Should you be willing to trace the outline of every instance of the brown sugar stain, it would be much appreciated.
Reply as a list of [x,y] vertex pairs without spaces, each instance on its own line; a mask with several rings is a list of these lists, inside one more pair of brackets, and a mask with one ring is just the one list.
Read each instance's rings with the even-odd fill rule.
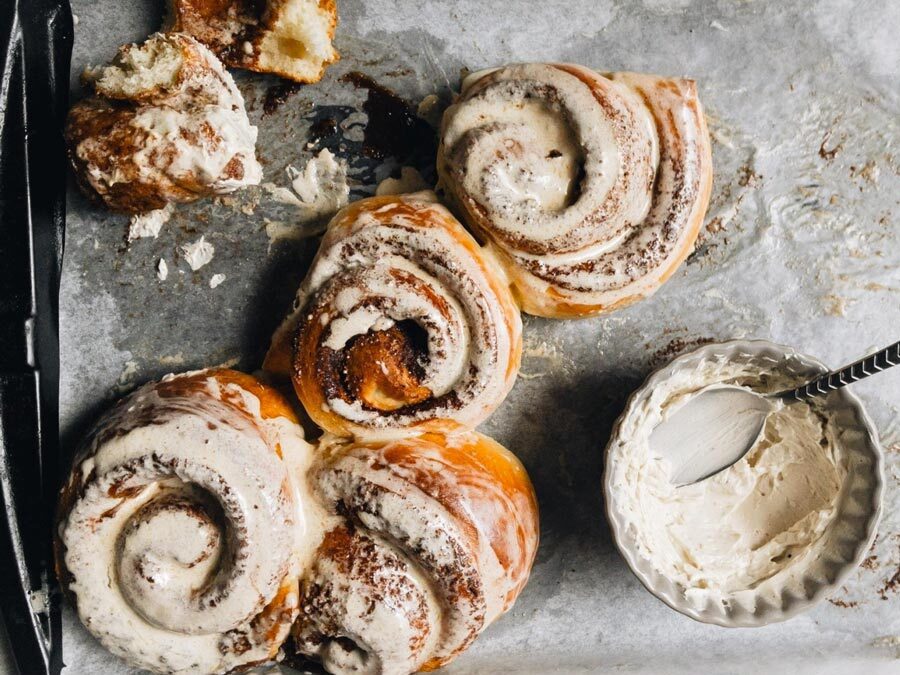
[[421,155],[434,156],[436,149],[436,139],[433,129],[417,115],[416,109],[394,92],[375,81],[372,77],[358,71],[352,71],[341,77],[339,81],[351,84],[358,89],[367,90],[367,97],[362,110],[369,116],[364,133],[363,153],[368,157],[375,159],[382,159],[392,156],[402,160]]
[[652,368],[655,368],[666,363],[676,356],[685,351],[715,342],[714,338],[707,337],[689,338],[675,338],[663,347],[654,352],[649,361]]
[[839,141],[827,147],[830,144],[832,135],[832,131],[830,128],[823,139],[818,151],[819,157],[827,161],[832,161],[843,148],[844,141],[843,138]]
[[868,570],[874,570],[878,569],[878,555],[868,555],[860,564],[860,568]]
[[[890,596],[900,593],[900,565],[897,565],[890,577],[884,580],[881,587],[877,591],[879,597],[883,600],[888,600]],[[892,534],[892,538],[898,545],[900,549],[900,533]],[[896,564],[892,562],[891,565]],[[869,556],[873,558],[874,556]]]
[[263,117],[274,114],[286,101],[303,88],[304,84],[293,82],[284,82],[280,84],[271,86],[266,91],[263,102]]
[[891,577],[885,580],[882,586],[878,591],[879,597],[883,600],[887,600],[889,594],[897,593],[900,589],[900,568],[899,566]]
[[310,127],[308,134],[308,143],[316,144],[323,139],[328,138],[337,133],[338,129],[338,121],[333,117],[324,117],[314,122]]

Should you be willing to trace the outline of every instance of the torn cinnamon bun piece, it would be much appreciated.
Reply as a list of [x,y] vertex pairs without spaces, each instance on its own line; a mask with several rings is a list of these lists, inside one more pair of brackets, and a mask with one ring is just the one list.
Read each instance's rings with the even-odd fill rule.
[[280,394],[247,375],[227,370],[214,370],[169,377],[138,389],[105,415],[88,437],[63,490],[56,546],[58,573],[85,626],[106,648],[135,666],[161,673],[221,673],[274,658],[298,613],[298,563],[320,544],[322,526],[302,476],[312,459],[312,447],[305,443],[293,410]]
[[473,74],[465,79],[459,99],[447,109],[443,118],[438,160],[440,183],[478,237],[489,243],[508,274],[524,311],[546,317],[581,317],[620,308],[651,294],[673,273],[692,249],[708,203],[712,177],[710,142],[694,81],[631,73],[600,74],[582,66],[558,64],[523,64]]
[[188,33],[210,47],[226,65],[258,72],[271,73],[302,83],[312,83],[320,80],[326,67],[340,57],[331,42],[338,22],[335,0],[168,0],[168,13],[165,30]]
[[263,368],[271,373],[290,375],[301,402],[314,422],[329,432],[343,436],[371,436],[477,426],[498,406],[513,385],[521,358],[521,318],[502,274],[475,241],[430,192],[401,196],[377,197],[357,201],[339,212],[329,225],[320,248],[298,292],[293,312],[277,331]]
[[449,436],[431,433],[397,440],[326,444],[309,480],[331,513],[344,515],[345,521],[327,533],[312,566],[301,582],[301,612],[292,633],[297,651],[320,661],[329,673],[406,673],[435,669],[448,663],[469,646],[479,633],[511,606],[527,581],[538,544],[538,514],[534,493],[524,468],[510,452],[489,438],[473,431]]
[[257,129],[249,123],[242,96],[232,78],[211,51],[188,35],[177,34],[155,34],[141,45],[125,45],[110,65],[85,71],[85,84],[93,90],[92,95],[74,105],[69,112],[65,132],[69,156],[77,181],[85,193],[114,210],[140,214],[161,208],[172,202],[189,202],[211,195],[224,194],[261,181],[262,169],[255,156]]

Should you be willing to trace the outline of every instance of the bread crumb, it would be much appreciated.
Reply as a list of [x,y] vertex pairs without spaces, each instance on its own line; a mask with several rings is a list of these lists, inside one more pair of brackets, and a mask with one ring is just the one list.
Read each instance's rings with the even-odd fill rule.
[[219,273],[220,274],[215,274],[210,278],[209,285],[210,289],[214,289],[226,280],[226,275]]
[[424,190],[430,190],[432,188],[415,168],[406,166],[401,168],[401,174],[399,178],[387,178],[379,183],[376,189],[376,196],[414,193]]
[[174,204],[170,202],[163,208],[132,216],[129,224],[128,239],[129,243],[137,239],[150,237],[157,238],[164,224],[169,221],[174,210]]
[[168,276],[168,265],[164,259],[160,258],[158,262],[156,267],[157,271],[157,277],[159,281],[165,281]]
[[841,317],[845,316],[848,302],[847,299],[842,297],[830,294],[823,297],[826,311],[830,316]]
[[439,97],[435,94],[431,94],[422,99],[417,108],[417,116],[425,121],[431,126],[435,128],[439,127],[442,114],[441,103]]
[[197,271],[211,261],[215,251],[214,246],[205,240],[203,235],[197,241],[183,246],[180,249],[183,257],[193,271]]

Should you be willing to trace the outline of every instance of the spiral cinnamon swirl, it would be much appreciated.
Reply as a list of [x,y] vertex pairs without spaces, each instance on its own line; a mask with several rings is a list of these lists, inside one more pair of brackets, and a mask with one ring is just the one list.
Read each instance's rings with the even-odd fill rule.
[[340,435],[391,435],[401,431],[446,429],[458,424],[472,427],[484,420],[509,392],[518,370],[521,352],[521,318],[504,279],[471,236],[430,193],[363,199],[342,210],[331,221],[315,260],[299,290],[293,312],[276,332],[264,368],[271,372],[291,375],[296,392],[312,420],[328,431]]
[[691,250],[709,200],[712,172],[710,142],[694,81],[631,73],[600,74],[581,66],[557,64],[524,64],[476,73],[465,79],[459,100],[446,111],[442,124],[438,169],[442,185],[478,236],[491,243],[512,282],[522,309],[533,314],[559,318],[591,315],[626,305],[649,295],[670,276]]
[[169,377],[135,391],[105,416],[90,435],[63,490],[57,545],[58,571],[86,627],[112,652],[139,667],[163,673],[220,673],[275,657],[298,611],[298,568],[320,544],[324,514],[306,493],[305,481],[296,479],[311,461],[311,447],[304,441],[293,411],[279,394],[249,376],[225,369]]
[[327,533],[309,573],[301,581],[301,613],[292,632],[299,652],[319,659],[330,673],[404,673],[437,669],[462,652],[486,626],[510,607],[527,581],[537,548],[538,521],[536,500],[525,470],[512,454],[489,438],[473,431],[448,436],[432,433],[390,441],[327,445],[310,478],[316,491],[332,512],[342,514],[347,520]]

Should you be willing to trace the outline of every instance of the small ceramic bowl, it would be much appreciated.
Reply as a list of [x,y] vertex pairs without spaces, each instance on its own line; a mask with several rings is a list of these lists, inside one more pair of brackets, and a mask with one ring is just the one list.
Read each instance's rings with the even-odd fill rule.
[[663,575],[638,550],[633,527],[623,515],[622,506],[613,485],[616,462],[622,460],[627,447],[621,435],[623,423],[641,410],[652,390],[681,369],[694,369],[706,362],[724,360],[778,370],[797,377],[798,384],[828,370],[822,363],[786,347],[760,340],[737,340],[718,344],[711,344],[677,358],[651,375],[631,397],[613,429],[606,456],[604,491],[607,515],[616,544],[633,572],[647,589],[672,608],[698,621],[729,627],[753,627],[786,620],[812,607],[829,594],[859,563],[872,543],[880,514],[883,479],[883,458],[876,431],[858,398],[845,388],[831,393],[824,406],[840,437],[847,473],[840,491],[834,517],[816,543],[817,553],[786,567],[753,589],[730,593],[726,600],[711,599],[700,607],[689,601],[682,586]]

